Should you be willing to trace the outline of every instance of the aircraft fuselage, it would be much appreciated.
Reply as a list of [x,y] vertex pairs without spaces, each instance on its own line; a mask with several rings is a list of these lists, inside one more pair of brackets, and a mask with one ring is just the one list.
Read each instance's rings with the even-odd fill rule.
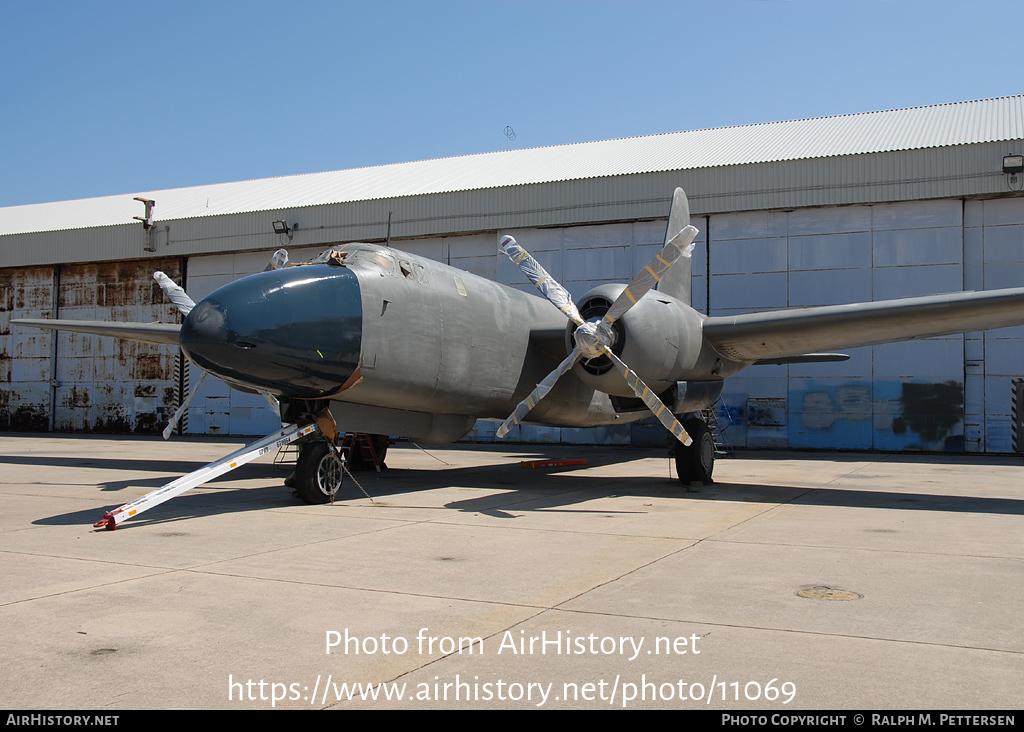
[[[331,399],[331,409],[342,430],[404,434],[432,443],[456,440],[470,430],[477,418],[502,419],[566,354],[566,317],[544,299],[428,259],[378,245],[356,244],[335,247],[335,262],[325,253],[311,264],[255,274],[222,287],[197,304],[182,326],[181,345],[187,356],[198,365],[237,387],[266,391],[291,400]],[[646,417],[643,411],[617,413],[607,395],[569,374],[531,414],[531,422],[587,427]]]

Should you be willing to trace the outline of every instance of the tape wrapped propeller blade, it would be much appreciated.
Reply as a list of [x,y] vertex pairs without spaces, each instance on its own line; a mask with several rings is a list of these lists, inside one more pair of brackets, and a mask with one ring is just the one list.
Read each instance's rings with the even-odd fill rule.
[[153,273],[153,277],[167,296],[183,315],[187,316],[195,306],[195,302],[190,298],[183,288],[176,283],[162,271],[157,271]]
[[500,426],[495,433],[495,438],[502,438],[523,419],[550,390],[561,376],[572,368],[582,355],[578,349],[574,349],[570,354],[556,369],[546,376],[524,400],[519,403],[513,412]]
[[679,231],[648,264],[634,277],[605,314],[604,318],[611,323],[617,320],[660,281],[662,275],[682,256],[691,256],[693,242],[699,231],[694,226],[688,225]]
[[289,255],[286,249],[280,248],[274,252],[274,253],[263,271],[270,271],[282,268],[289,264]]
[[616,369],[620,371],[628,384],[636,394],[674,437],[687,446],[692,445],[692,439],[672,413],[650,388],[644,383],[641,378],[614,354],[611,349],[607,349],[606,354],[611,360]]
[[682,256],[690,256],[698,229],[688,225],[677,233],[642,271],[635,276],[601,319],[584,322],[569,293],[511,236],[501,237],[500,247],[542,293],[551,302],[578,327],[573,335],[575,347],[566,359],[537,385],[497,430],[495,436],[500,439],[522,420],[553,387],[559,378],[572,368],[581,358],[587,360],[606,355],[621,373],[633,391],[672,434],[685,445],[692,445],[692,440],[672,413],[635,372],[612,352],[614,332],[611,326],[657,284],[663,274]]
[[517,265],[534,285],[543,293],[545,297],[579,327],[584,323],[569,293],[544,269],[542,265],[510,236],[503,236],[499,243],[501,248],[513,263]]

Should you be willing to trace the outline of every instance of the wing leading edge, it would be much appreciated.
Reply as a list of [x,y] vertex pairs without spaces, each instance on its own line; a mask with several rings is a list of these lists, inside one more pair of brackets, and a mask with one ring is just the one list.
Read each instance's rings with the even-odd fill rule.
[[721,355],[738,362],[751,362],[778,359],[830,349],[842,349],[1019,325],[1024,324],[1024,287],[999,290],[956,293],[852,304],[705,318],[703,325],[705,340]]
[[108,336],[148,343],[178,345],[181,326],[176,324],[86,321],[54,319],[12,319],[11,324],[53,330],[61,330]]

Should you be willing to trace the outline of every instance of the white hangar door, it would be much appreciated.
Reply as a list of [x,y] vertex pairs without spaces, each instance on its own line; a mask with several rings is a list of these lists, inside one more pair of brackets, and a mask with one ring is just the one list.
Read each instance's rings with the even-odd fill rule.
[[[710,298],[711,314],[720,315],[779,308],[831,305],[963,290],[963,201],[947,200],[797,210],[789,212],[757,212],[711,216],[709,223]],[[850,360],[842,363],[752,367],[727,382],[724,395],[733,443],[753,447],[796,447],[851,449],[964,451],[965,401],[964,337],[953,336],[849,350]]]

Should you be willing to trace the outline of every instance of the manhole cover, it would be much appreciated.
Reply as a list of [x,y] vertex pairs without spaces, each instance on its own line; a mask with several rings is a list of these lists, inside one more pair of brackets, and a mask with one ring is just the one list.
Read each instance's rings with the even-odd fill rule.
[[802,589],[796,593],[798,596],[810,599],[825,600],[851,600],[860,599],[864,596],[856,592],[824,586],[815,586]]

